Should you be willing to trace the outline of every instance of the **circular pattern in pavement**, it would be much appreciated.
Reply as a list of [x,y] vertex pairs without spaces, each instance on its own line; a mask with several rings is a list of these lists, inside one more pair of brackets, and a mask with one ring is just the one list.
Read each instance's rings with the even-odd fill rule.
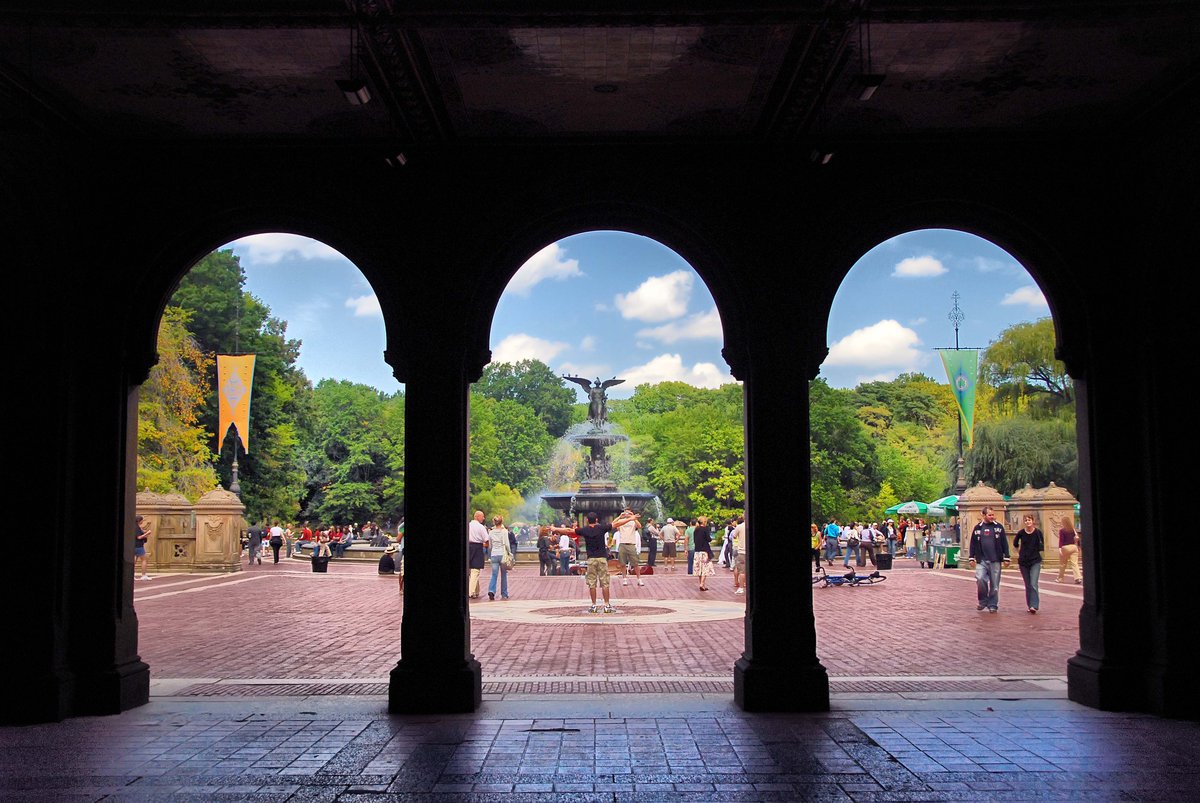
[[672,624],[719,621],[741,618],[745,615],[745,604],[738,601],[731,602],[696,600],[612,601],[617,612],[609,614],[589,612],[590,601],[564,600],[548,606],[547,600],[528,600],[513,599],[506,601],[475,601],[471,606],[471,617],[479,620],[524,623],[607,624]]

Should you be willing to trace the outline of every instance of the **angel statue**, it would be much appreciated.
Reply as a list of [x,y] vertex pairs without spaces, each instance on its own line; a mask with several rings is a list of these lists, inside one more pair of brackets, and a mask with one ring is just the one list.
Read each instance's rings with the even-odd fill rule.
[[562,378],[580,385],[587,391],[589,398],[589,407],[588,418],[592,423],[594,427],[599,427],[607,422],[607,396],[605,391],[608,387],[623,383],[626,380],[613,378],[603,381],[598,378],[593,381],[580,377],[572,376],[563,376]]

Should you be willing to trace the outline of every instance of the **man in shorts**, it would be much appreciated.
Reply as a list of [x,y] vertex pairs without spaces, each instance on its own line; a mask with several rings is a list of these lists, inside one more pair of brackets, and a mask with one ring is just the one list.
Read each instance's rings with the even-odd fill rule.
[[622,585],[628,585],[628,570],[632,568],[638,586],[645,586],[640,577],[640,538],[639,534],[640,524],[639,515],[627,507],[617,518],[612,521],[610,527],[615,534],[619,561],[622,567]]
[[676,542],[678,534],[673,518],[667,518],[666,523],[662,529],[661,533],[663,540],[663,556],[665,564],[674,571],[676,560]]
[[589,613],[599,613],[601,609],[597,602],[597,585],[601,586],[604,600],[603,613],[613,613],[617,612],[611,605],[607,553],[605,537],[612,527],[598,523],[598,515],[594,513],[587,513],[587,525],[576,529],[555,527],[550,529],[561,535],[574,534],[583,539],[586,545],[588,560],[585,578],[592,604]]

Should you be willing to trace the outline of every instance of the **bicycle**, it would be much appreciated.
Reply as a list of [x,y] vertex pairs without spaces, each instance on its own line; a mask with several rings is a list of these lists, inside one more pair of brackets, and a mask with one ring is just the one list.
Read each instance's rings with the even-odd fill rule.
[[822,585],[822,587],[839,586],[857,587],[864,585],[873,585],[884,581],[888,578],[877,570],[869,574],[858,574],[853,570],[843,575],[828,575],[823,567],[818,567],[818,573],[812,577],[812,586]]

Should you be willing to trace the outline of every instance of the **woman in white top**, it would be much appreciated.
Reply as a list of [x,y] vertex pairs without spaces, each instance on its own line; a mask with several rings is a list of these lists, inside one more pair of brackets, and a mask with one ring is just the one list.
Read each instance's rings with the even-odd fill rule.
[[488,592],[489,600],[494,600],[498,574],[501,580],[501,595],[504,600],[509,599],[507,579],[507,573],[513,562],[513,557],[509,543],[508,530],[503,525],[503,516],[495,515],[492,521],[492,527],[489,532],[490,554],[492,569]]

